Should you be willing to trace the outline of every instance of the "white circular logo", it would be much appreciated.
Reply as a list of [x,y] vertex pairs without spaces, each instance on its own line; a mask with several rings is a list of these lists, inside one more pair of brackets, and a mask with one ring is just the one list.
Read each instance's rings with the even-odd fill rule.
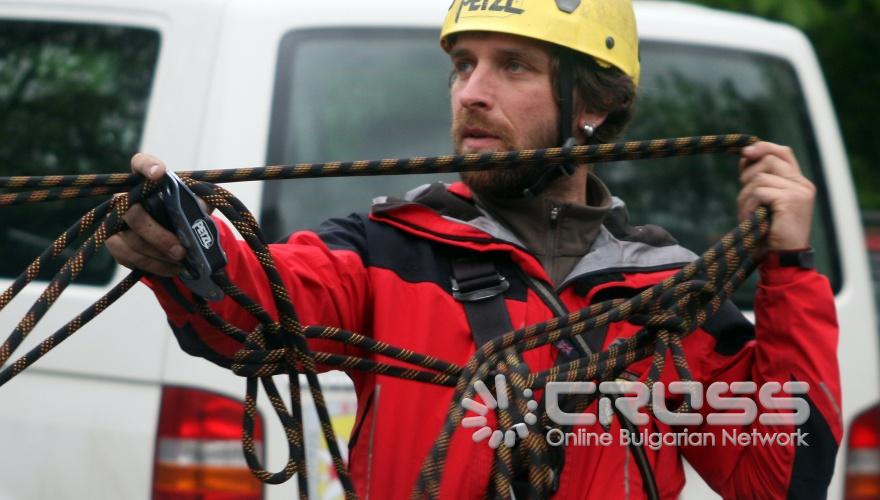
[[535,425],[538,419],[533,413],[539,405],[533,398],[533,391],[529,389],[524,390],[523,395],[528,399],[527,404],[528,412],[524,417],[524,422],[518,422],[508,429],[494,429],[488,426],[488,420],[486,416],[490,410],[501,409],[507,409],[509,405],[507,394],[507,384],[506,377],[502,374],[497,374],[495,378],[495,396],[482,380],[474,383],[474,388],[484,403],[480,403],[469,398],[465,398],[460,405],[464,408],[478,415],[462,419],[461,425],[465,428],[478,428],[472,435],[473,442],[479,442],[488,438],[488,446],[493,449],[498,448],[503,441],[506,447],[511,448],[515,445],[517,437],[524,440],[529,434],[528,425]]

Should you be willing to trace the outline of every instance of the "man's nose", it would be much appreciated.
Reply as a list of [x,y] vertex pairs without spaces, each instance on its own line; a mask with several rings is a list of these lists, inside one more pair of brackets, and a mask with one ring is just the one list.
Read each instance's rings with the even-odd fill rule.
[[494,105],[497,83],[489,68],[484,65],[478,65],[468,77],[462,82],[457,94],[457,98],[461,106],[468,109],[475,109],[490,110]]

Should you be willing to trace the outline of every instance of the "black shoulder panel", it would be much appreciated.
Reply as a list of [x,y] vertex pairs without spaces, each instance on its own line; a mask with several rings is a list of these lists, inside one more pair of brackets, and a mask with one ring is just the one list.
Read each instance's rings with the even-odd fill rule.
[[[369,256],[367,265],[392,271],[403,280],[411,283],[428,282],[434,283],[451,294],[452,260],[464,257],[474,257],[477,253],[469,250],[424,239],[379,222],[367,221],[366,230]],[[510,287],[505,295],[511,299],[525,301],[527,294],[527,285],[520,276],[516,266],[505,252],[493,252],[486,255],[495,262],[498,272],[510,282]]]
[[[335,250],[349,250],[357,253],[365,266],[389,270],[405,281],[411,283],[434,283],[451,294],[452,260],[462,257],[474,257],[476,252],[428,240],[385,223],[375,221],[362,214],[352,214],[345,218],[330,219],[320,225],[316,233],[328,247]],[[448,192],[444,183],[433,183],[413,201],[389,199],[380,206],[374,206],[374,212],[390,211],[403,204],[418,203],[447,216],[467,221],[482,214],[467,200]],[[498,270],[511,284],[505,295],[511,299],[525,301],[527,296],[527,285],[517,272],[517,268],[505,252],[493,252],[490,257],[494,260]]]
[[365,225],[369,222],[365,215],[353,213],[344,218],[333,218],[325,221],[320,225],[316,231],[321,240],[331,249],[336,250],[349,250],[354,252],[361,256],[362,260],[366,263],[367,250]]
[[735,355],[749,341],[755,338],[754,326],[731,301],[727,299],[718,312],[704,323],[703,328],[716,339],[715,352],[724,355]]
[[[345,218],[331,219],[320,225],[316,233],[328,247],[335,250],[350,250],[359,254],[365,266],[390,270],[403,280],[410,283],[430,282],[436,284],[451,294],[452,260],[464,256],[472,257],[477,254],[471,251],[435,242],[416,236],[384,223],[374,221],[361,214],[353,214]],[[515,265],[505,252],[491,253],[499,272],[509,280],[511,286],[506,294],[508,298],[525,301],[527,293],[526,283],[520,278]]]

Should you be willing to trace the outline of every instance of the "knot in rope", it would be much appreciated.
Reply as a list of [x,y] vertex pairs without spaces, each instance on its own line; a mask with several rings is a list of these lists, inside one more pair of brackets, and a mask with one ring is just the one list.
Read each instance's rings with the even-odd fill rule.
[[260,324],[247,336],[243,348],[234,353],[231,369],[237,375],[243,377],[264,377],[288,373],[292,366],[295,365],[291,349],[287,347],[267,349],[266,336],[266,331],[272,331],[276,337],[281,328],[277,322],[269,325]]

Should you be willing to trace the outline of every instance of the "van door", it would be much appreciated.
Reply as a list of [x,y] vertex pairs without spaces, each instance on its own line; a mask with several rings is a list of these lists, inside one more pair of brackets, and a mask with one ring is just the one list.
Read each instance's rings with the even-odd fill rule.
[[[184,166],[196,155],[194,141],[179,139],[197,136],[217,26],[221,10],[192,5],[175,9],[176,2],[105,2],[31,2],[0,5],[0,176],[127,172],[131,154],[142,149],[168,152],[166,156]],[[160,308],[145,287],[139,285],[61,347],[0,389],[0,439],[4,451],[0,473],[0,498],[147,498],[150,494],[161,373],[167,327]],[[102,199],[86,199],[0,209],[0,288],[5,289],[20,272],[67,227]],[[93,303],[127,273],[104,251],[98,253],[11,359],[10,363]],[[0,336],[5,341],[52,275],[46,270],[0,314]]]

